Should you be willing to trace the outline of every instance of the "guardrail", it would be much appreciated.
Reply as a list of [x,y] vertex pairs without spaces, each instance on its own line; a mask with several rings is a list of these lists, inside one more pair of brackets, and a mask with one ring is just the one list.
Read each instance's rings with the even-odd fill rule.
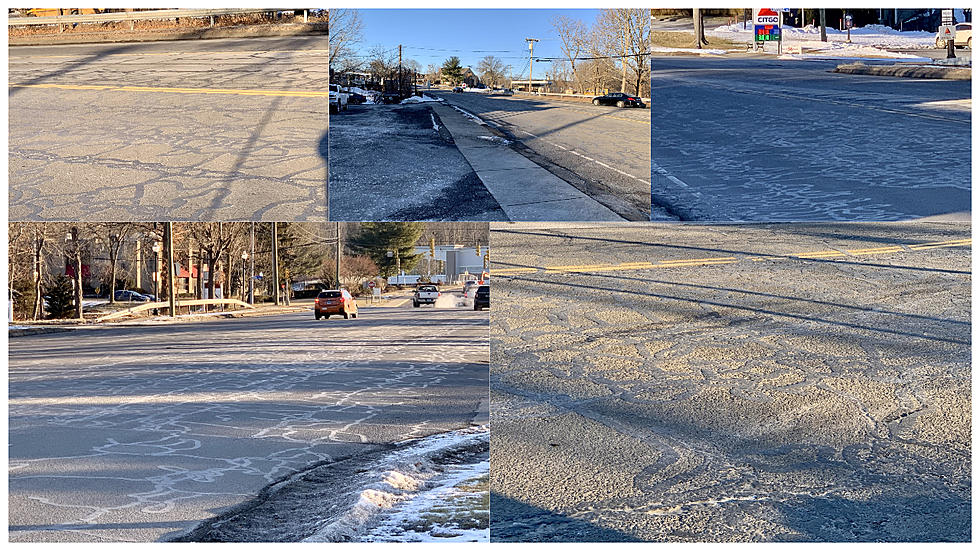
[[[241,14],[292,11],[274,8],[261,9],[255,8],[221,8],[217,9],[176,9],[105,13],[101,14],[86,14],[80,15],[8,17],[8,27],[19,26],[88,23],[95,23],[146,20],[210,17],[213,26],[213,17],[224,15],[237,15]],[[309,9],[303,9],[304,23],[308,21]]]
[[[515,95],[517,94],[533,96],[547,96],[564,97],[576,99],[586,99],[590,101],[595,97],[602,94],[591,95],[577,94],[549,93],[551,92],[528,92],[515,90]],[[649,105],[651,98],[639,98]]]
[[[169,302],[155,302],[145,303],[123,310],[103,315],[95,319],[96,322],[113,320],[135,315],[152,310],[169,310]],[[203,306],[239,306],[246,309],[255,309],[254,305],[235,299],[198,299],[192,300],[177,301],[174,308],[179,312],[180,308],[184,307]]]

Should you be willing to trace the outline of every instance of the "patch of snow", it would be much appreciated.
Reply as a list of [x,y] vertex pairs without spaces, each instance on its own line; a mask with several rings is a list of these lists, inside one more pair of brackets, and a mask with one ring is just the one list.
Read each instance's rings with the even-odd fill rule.
[[439,126],[435,119],[434,114],[435,113],[430,113],[430,115],[432,122],[434,130],[437,132],[439,131]]
[[504,145],[508,145],[511,143],[509,140],[496,136],[489,136],[479,135],[478,138],[497,144]]
[[430,102],[440,102],[443,100],[439,99],[430,97],[430,96],[423,95],[421,96],[412,96],[401,101],[400,104],[410,104]]
[[663,47],[652,47],[651,52],[668,53],[679,53],[677,52],[686,53],[698,54],[717,55],[725,55],[730,50],[714,49],[679,48]]
[[452,107],[457,111],[474,122],[481,125],[486,125],[487,123],[481,119],[476,115],[461,108],[457,106],[453,105]]

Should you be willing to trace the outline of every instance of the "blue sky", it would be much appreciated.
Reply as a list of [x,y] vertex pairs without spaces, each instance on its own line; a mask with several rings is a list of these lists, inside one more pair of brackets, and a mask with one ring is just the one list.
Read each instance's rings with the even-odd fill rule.
[[[560,44],[551,26],[551,19],[559,14],[582,20],[590,27],[598,14],[598,10],[577,10],[529,9],[519,10],[467,9],[452,10],[442,9],[414,9],[404,10],[382,9],[359,9],[363,25],[363,39],[359,46],[359,53],[365,55],[376,45],[396,49],[400,42],[403,46],[403,58],[417,60],[424,70],[430,63],[441,65],[449,57],[455,55],[459,57],[463,66],[475,67],[479,60],[488,55],[494,55],[513,67],[514,74],[526,70],[528,51],[526,37],[539,38],[534,48],[535,57],[561,57]],[[538,73],[537,62],[534,73]]]

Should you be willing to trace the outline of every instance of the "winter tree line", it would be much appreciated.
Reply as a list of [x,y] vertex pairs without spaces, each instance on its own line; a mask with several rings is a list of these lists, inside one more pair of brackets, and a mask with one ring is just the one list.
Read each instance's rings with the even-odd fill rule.
[[[254,222],[173,222],[172,229],[175,295],[184,299],[222,296],[246,299],[250,279],[255,302],[270,301],[275,294],[273,272],[278,274],[279,289],[287,298],[293,282],[317,280],[325,287],[345,287],[356,295],[363,291],[362,282],[370,278],[394,276],[397,263],[408,273],[424,257],[413,249],[433,243],[487,247],[489,225],[477,223],[284,223]],[[161,298],[169,287],[164,223],[136,222],[69,223],[65,222],[19,222],[8,224],[8,292],[15,319],[82,318],[84,298],[99,297],[113,304],[119,290],[131,290]],[[339,275],[336,256],[338,237],[341,251]],[[253,279],[252,273],[264,276]]]
[[[550,83],[544,91],[567,93],[594,94],[616,91],[650,97],[650,76],[651,14],[649,9],[618,8],[600,10],[594,21],[586,21],[565,16],[554,17],[549,28],[541,29],[542,34],[552,34],[557,37],[562,55],[556,58],[540,58],[534,65],[533,79],[547,79]],[[329,59],[331,75],[336,79],[350,73],[368,73],[377,82],[398,78],[400,66],[402,73],[410,71],[425,81],[453,86],[471,82],[467,77],[476,76],[475,81],[490,87],[512,87],[513,80],[528,79],[529,59],[514,66],[495,56],[485,56],[473,67],[463,67],[458,57],[449,57],[441,64],[430,64],[424,68],[415,60],[403,55],[399,66],[398,48],[372,47],[365,55],[359,54],[363,31],[363,23],[357,11],[352,9],[331,9],[329,15],[330,50]]]

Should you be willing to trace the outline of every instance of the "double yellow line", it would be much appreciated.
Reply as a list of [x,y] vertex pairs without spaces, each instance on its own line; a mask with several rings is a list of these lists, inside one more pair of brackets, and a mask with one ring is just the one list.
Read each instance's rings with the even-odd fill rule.
[[[509,276],[534,273],[590,273],[616,271],[631,271],[655,269],[732,264],[739,262],[739,258],[734,256],[715,257],[657,261],[653,262],[631,262],[615,264],[594,264],[564,265],[545,267],[521,267],[492,269],[492,276]],[[807,260],[887,254],[972,245],[972,239],[961,239],[908,245],[893,245],[880,247],[837,250],[825,250],[759,257],[757,256],[742,258],[753,262],[795,259]]]
[[10,83],[9,88],[31,88],[77,90],[87,90],[121,92],[139,92],[162,93],[235,95],[254,96],[298,97],[309,98],[329,98],[329,91],[276,90],[219,89],[215,88],[182,88],[135,86],[80,85],[54,84],[32,84]]

